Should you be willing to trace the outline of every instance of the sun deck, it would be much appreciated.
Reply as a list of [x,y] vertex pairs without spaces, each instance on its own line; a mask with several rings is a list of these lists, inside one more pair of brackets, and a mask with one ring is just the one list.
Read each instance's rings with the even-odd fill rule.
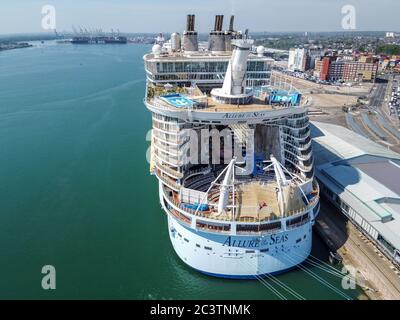
[[237,214],[238,219],[253,219],[257,221],[272,220],[277,218],[281,215],[280,212],[276,192],[277,184],[271,181],[267,183],[261,182],[256,182],[240,185],[237,189],[238,196],[237,196],[239,205],[238,206],[236,216]]
[[[173,103],[165,101],[164,99],[156,97],[148,100],[148,103],[156,107],[172,111],[180,111],[195,110],[198,112],[235,112],[266,111],[277,110],[281,109],[288,108],[287,106],[273,106],[265,103],[261,99],[254,98],[251,104],[241,105],[237,105],[220,103],[215,101],[210,97],[203,97],[202,103],[196,104],[197,103],[189,104],[185,103],[185,105],[179,106],[173,104]],[[185,101],[192,101],[196,102],[197,101],[189,97],[185,97]]]
[[[237,221],[264,221],[275,220],[281,216],[277,199],[276,192],[277,184],[273,181],[269,181],[268,183],[259,181],[255,181],[253,182],[240,184],[235,187],[235,216]],[[232,220],[232,210],[228,210],[220,215],[215,211],[211,210],[209,216],[209,218]]]

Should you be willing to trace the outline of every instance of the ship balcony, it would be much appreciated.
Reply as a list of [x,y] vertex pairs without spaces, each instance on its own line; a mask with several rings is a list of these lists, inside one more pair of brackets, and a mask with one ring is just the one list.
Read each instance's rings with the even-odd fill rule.
[[299,131],[303,130],[303,131],[308,129],[309,125],[309,123],[308,121],[301,124],[292,125],[284,124],[280,124],[280,127],[287,129],[297,134],[299,133]]
[[160,150],[164,153],[169,154],[172,156],[177,156],[175,157],[182,156],[185,149],[181,148],[177,146],[172,146],[168,144],[160,142],[161,141],[155,141],[154,144],[155,149],[159,149]]
[[154,171],[156,176],[160,181],[173,190],[177,192],[179,192],[179,191],[181,187],[176,181],[166,176],[164,176],[162,175],[162,171],[158,170],[156,170]]
[[291,155],[292,156],[287,157],[286,155],[285,160],[290,162],[293,165],[299,169],[300,171],[305,172],[311,172],[313,169],[313,161],[311,161],[310,165],[305,165],[299,161],[300,160],[296,157]]
[[176,179],[182,179],[184,175],[183,173],[175,170],[165,165],[164,165],[157,161],[156,163],[156,167],[161,171],[166,174]]
[[290,148],[285,148],[285,151],[296,157],[297,157],[297,159],[301,161],[305,161],[309,160],[312,156],[312,154],[311,149],[309,153],[304,154],[297,150],[292,147],[288,147]]
[[184,128],[177,130],[172,130],[165,128],[160,128],[156,126],[153,125],[153,130],[160,133],[160,134],[173,136],[178,138],[187,136],[188,134],[186,128]]
[[187,138],[179,138],[170,139],[172,138],[162,137],[158,132],[154,131],[153,130],[153,135],[152,135],[156,140],[169,145],[176,146],[178,147],[183,145],[189,141],[191,139]]
[[286,136],[298,141],[303,141],[309,138],[310,132],[298,134],[294,134],[293,132],[289,132],[285,130],[284,129],[283,134]]
[[309,122],[309,118],[307,114],[305,113],[301,113],[303,114],[295,115],[287,119],[288,122],[293,124],[293,123],[295,124],[299,122]]
[[159,151],[160,150],[155,149],[154,152],[154,154],[156,158],[159,162],[163,162],[173,167],[181,167],[185,164],[184,163],[182,160],[178,160],[170,156],[161,154]]
[[289,137],[288,137],[284,140],[284,144],[285,143],[291,146],[296,148],[300,151],[302,152],[310,149],[312,142],[311,138],[307,139],[309,141],[305,143],[301,143],[296,140],[292,139]]

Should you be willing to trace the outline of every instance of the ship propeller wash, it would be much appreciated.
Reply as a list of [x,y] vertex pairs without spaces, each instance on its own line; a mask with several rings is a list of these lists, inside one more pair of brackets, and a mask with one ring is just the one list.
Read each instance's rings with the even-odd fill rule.
[[313,160],[307,106],[301,93],[290,85],[271,77],[274,60],[264,56],[264,47],[255,47],[247,32],[235,31],[233,16],[228,30],[223,31],[223,16],[217,15],[207,43],[199,42],[195,27],[195,15],[188,15],[187,27],[183,34],[173,33],[169,41],[155,44],[151,53],[144,55],[147,80],[145,104],[152,115],[153,127],[152,131],[150,172],[158,178],[160,201],[168,220],[169,236],[175,251],[182,261],[194,269],[213,276],[233,278],[250,278],[287,271],[304,261],[310,253],[312,245],[312,227],[319,210],[319,188],[314,178]]

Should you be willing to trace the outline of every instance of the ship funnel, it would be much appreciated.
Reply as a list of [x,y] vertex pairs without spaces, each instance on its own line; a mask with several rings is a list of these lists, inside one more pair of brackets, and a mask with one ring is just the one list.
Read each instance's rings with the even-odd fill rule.
[[222,15],[216,15],[215,19],[214,30],[211,31],[209,37],[209,45],[208,47],[209,51],[216,52],[221,52],[226,51],[225,39],[225,35],[223,31],[222,30],[223,26],[223,22],[224,16]]
[[214,30],[215,31],[222,31],[223,26],[223,22],[224,16],[222,15],[216,15],[215,19]]
[[247,61],[254,41],[250,39],[237,39],[232,41],[232,44],[234,48],[231,59],[230,59],[222,88],[212,89],[211,94],[214,100],[220,103],[231,104],[247,104],[251,102],[254,93],[246,88],[246,83]]
[[195,15],[191,14],[190,13],[187,17],[187,22],[186,31],[184,31],[183,38],[183,50],[189,52],[193,52],[198,51],[198,35],[196,31],[195,30]]
[[232,32],[234,32],[234,21],[235,17],[233,14],[230,19],[229,31]]
[[190,31],[192,32],[196,30],[194,30],[195,28],[195,15],[191,14],[190,14],[188,15],[187,16],[187,26],[186,31]]
[[232,51],[232,39],[235,38],[234,23],[234,15],[232,15],[230,19],[229,28],[230,29],[226,31],[224,36],[225,38],[225,51]]

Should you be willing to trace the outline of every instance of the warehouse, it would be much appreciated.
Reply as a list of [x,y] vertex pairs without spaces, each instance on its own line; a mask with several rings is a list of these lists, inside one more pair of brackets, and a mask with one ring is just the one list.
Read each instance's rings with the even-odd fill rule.
[[316,176],[320,184],[321,192],[376,244],[391,260],[400,265],[400,154],[388,150],[382,146],[343,127],[326,123],[314,122],[311,127],[315,160]]

